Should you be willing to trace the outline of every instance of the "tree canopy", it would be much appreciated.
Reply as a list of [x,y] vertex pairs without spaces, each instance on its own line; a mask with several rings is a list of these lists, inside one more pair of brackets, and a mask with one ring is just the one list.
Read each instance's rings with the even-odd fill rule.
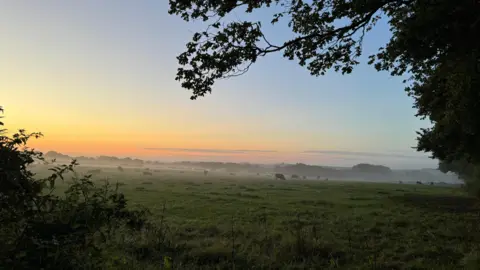
[[[413,97],[418,117],[430,119],[434,126],[419,131],[417,150],[431,153],[433,158],[448,161],[464,159],[472,163],[480,163],[480,123],[475,117],[480,112],[479,71],[478,57],[480,46],[480,4],[473,0],[302,0],[170,0],[169,13],[177,15],[187,21],[201,20],[209,24],[205,30],[194,34],[191,41],[186,44],[186,50],[177,57],[180,66],[176,78],[184,88],[192,92],[191,100],[210,93],[215,82],[221,79],[242,75],[260,58],[275,53],[282,53],[285,58],[296,61],[313,75],[318,76],[332,69],[343,74],[350,74],[359,62],[364,38],[368,38],[368,33],[382,17],[387,18],[392,35],[388,43],[381,47],[376,54],[370,55],[368,63],[379,71],[387,71],[393,76],[405,76],[406,93]],[[294,37],[277,44],[270,41],[261,25],[267,23],[281,27],[277,22],[285,20]],[[269,21],[235,21],[228,15],[235,11],[250,13],[261,9],[270,9],[275,11]]]

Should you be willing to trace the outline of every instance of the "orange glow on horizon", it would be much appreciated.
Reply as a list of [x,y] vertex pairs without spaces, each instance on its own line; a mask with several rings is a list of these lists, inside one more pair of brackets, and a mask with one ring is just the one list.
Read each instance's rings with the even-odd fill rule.
[[[138,146],[132,143],[111,141],[113,142],[101,141],[78,141],[56,140],[43,138],[36,140],[32,140],[29,146],[43,152],[51,151],[55,151],[73,156],[98,156],[102,155],[124,157],[131,157],[147,159],[168,158],[176,160],[196,160],[211,161],[234,162],[269,163],[294,162],[298,162],[309,163],[310,157],[301,153],[295,152],[222,152],[204,152],[200,150],[192,149],[187,151],[172,149],[149,150]],[[325,156],[317,156],[317,160],[328,163],[331,159]]]

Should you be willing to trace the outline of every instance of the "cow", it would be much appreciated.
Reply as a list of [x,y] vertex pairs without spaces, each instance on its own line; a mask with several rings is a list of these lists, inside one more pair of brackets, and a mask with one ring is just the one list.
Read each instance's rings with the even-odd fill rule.
[[152,173],[148,171],[144,171],[143,174],[144,175],[152,175]]
[[275,180],[279,179],[280,180],[286,180],[285,176],[283,174],[277,173],[275,175]]
[[422,185],[422,182],[421,181],[417,181],[416,184],[418,184]]
[[207,176],[208,172],[207,170],[204,170],[204,175]]

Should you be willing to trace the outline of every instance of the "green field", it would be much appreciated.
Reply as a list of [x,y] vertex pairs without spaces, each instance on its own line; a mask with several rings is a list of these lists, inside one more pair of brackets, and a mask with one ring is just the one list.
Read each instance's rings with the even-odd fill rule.
[[[111,183],[121,182],[120,189],[127,197],[131,206],[144,205],[150,209],[155,220],[161,229],[145,239],[137,239],[133,248],[114,256],[135,256],[135,264],[124,268],[149,269],[161,269],[166,255],[171,257],[173,268],[188,269],[479,269],[475,260],[480,246],[479,209],[475,199],[467,196],[457,187],[442,187],[422,185],[385,184],[330,181],[274,181],[271,177],[253,174],[233,175],[217,172],[204,176],[202,171],[173,170],[165,168],[151,169],[152,175],[144,175],[143,170],[131,168],[121,172],[114,168],[104,168],[93,176],[100,181],[108,177]],[[84,173],[92,168],[79,167],[79,172]],[[60,193],[66,184],[60,184],[57,188]],[[42,169],[38,175],[46,173]]]

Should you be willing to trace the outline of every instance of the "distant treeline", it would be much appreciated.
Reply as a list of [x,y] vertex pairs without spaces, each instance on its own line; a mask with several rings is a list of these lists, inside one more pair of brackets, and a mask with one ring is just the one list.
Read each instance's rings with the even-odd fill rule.
[[395,179],[408,181],[419,180],[427,182],[431,181],[435,181],[441,177],[432,173],[427,170],[404,170],[394,171],[390,168],[382,165],[378,165],[363,163],[357,164],[350,168],[336,168],[313,165],[309,165],[301,163],[289,164],[276,165],[274,169],[275,173],[282,173],[288,175],[293,175],[293,174],[310,177],[316,177],[338,179],[355,179],[374,180]]
[[147,162],[143,160],[139,159],[133,159],[129,157],[123,158],[112,156],[85,157],[85,156],[74,157],[53,151],[48,151],[44,156],[47,158],[61,160],[69,160],[76,159],[80,164],[97,163],[113,163],[125,166],[142,166],[145,164],[152,163],[149,161]]
[[169,163],[165,163],[157,161],[152,161],[130,158],[131,157],[122,158],[111,156],[85,157],[85,156],[74,157],[53,151],[49,151],[45,155],[47,158],[60,160],[70,160],[75,159],[81,164],[114,164],[122,166],[132,166],[137,167],[166,164],[196,168],[215,171],[238,172],[267,173],[282,173],[286,175],[292,175],[294,174],[302,176],[319,178],[344,179],[383,180],[388,179],[395,181],[449,181],[454,178],[443,174],[439,175],[431,170],[393,170],[387,166],[364,163],[357,164],[351,167],[337,168],[315,165],[309,165],[301,163],[293,164],[282,164],[271,166],[247,163],[219,162],[184,161]]
[[336,177],[342,178],[350,176],[352,173],[387,174],[392,173],[392,170],[388,167],[380,165],[375,165],[363,163],[355,165],[351,168],[338,169],[334,168],[314,165],[309,165],[301,163],[299,163],[292,165],[279,165],[275,166],[275,172],[279,173],[290,174],[299,174],[307,176]]
[[221,162],[200,162],[184,161],[179,162],[174,162],[174,163],[182,166],[186,166],[197,167],[210,170],[224,170],[228,172],[237,172],[241,171],[258,172],[266,171],[266,168],[258,164],[243,163]]
[[392,173],[392,170],[388,167],[381,165],[375,165],[363,163],[359,164],[358,164],[352,167],[352,170],[356,172],[369,173],[373,173],[388,174]]

